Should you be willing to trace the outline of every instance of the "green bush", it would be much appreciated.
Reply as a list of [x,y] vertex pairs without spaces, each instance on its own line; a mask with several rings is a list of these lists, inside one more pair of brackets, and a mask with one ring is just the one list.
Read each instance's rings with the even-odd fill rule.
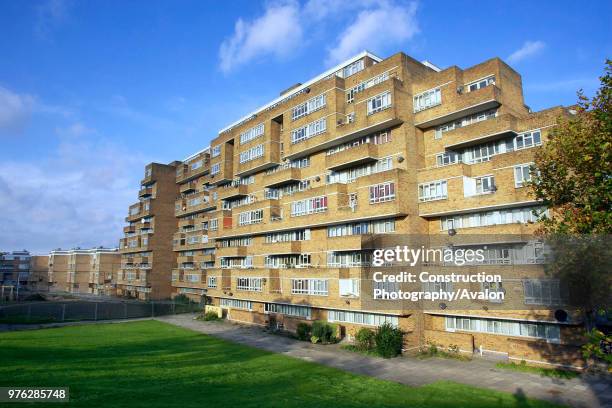
[[394,357],[400,354],[403,344],[403,332],[398,328],[393,327],[390,323],[385,323],[379,327],[375,335],[375,340],[376,350],[379,355],[386,358]]
[[189,297],[184,294],[179,294],[173,298],[173,301],[177,304],[186,304],[195,303]]
[[298,339],[303,341],[307,341],[310,339],[311,333],[311,327],[309,324],[301,322],[302,323],[298,323],[296,330],[296,334]]
[[220,320],[220,319],[217,312],[211,311],[205,313],[204,318],[205,321],[215,321]]
[[337,325],[329,323],[325,321],[315,321],[312,325],[311,331],[312,337],[316,337],[323,343],[329,343],[337,341]]
[[358,350],[363,351],[368,351],[374,349],[375,339],[375,333],[373,330],[366,328],[361,328],[357,333],[355,338],[356,342],[356,346]]

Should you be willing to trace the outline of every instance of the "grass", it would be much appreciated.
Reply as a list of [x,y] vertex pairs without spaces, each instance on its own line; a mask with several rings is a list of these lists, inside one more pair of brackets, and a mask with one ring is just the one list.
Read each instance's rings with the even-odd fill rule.
[[447,351],[443,349],[436,346],[430,346],[419,351],[419,352],[416,356],[417,358],[422,359],[437,357],[440,358],[453,359],[461,361],[470,361],[471,359],[469,356],[462,354],[458,351]]
[[570,379],[578,377],[580,374],[577,372],[568,370],[547,368],[541,367],[528,366],[525,364],[517,364],[512,362],[510,363],[497,363],[495,367],[517,371],[538,374],[542,376],[555,378]]
[[377,353],[375,349],[367,350],[363,350],[352,344],[347,344],[341,346],[342,349],[353,352],[369,356],[376,357],[382,357]]
[[449,382],[440,382],[418,388],[358,375],[233,343],[156,321],[78,326],[0,333],[0,386],[70,386],[71,407],[111,406],[116,407],[242,407],[450,407],[554,407],[549,403],[526,399],[520,393],[516,395],[471,387]]

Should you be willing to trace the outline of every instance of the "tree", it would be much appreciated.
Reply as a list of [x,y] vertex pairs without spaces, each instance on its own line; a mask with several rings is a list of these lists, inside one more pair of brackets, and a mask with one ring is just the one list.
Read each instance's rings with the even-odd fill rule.
[[604,75],[600,78],[601,86],[592,99],[587,98],[582,91],[578,91],[578,103],[573,114],[558,119],[557,126],[549,133],[549,139],[537,153],[531,170],[533,176],[530,185],[536,198],[540,200],[551,210],[549,216],[541,218],[539,232],[543,235],[552,250],[553,257],[546,267],[547,273],[558,278],[569,287],[569,302],[583,311],[587,330],[593,328],[595,312],[610,307],[610,288],[612,283],[610,270],[612,245],[610,238],[612,231],[612,118],[611,114],[612,88],[612,60],[607,60]]
[[559,118],[557,125],[550,133],[548,142],[536,153],[534,178],[531,184],[535,197],[554,210],[554,216],[543,218],[541,231],[545,233],[578,234],[612,234],[612,118],[611,114],[612,90],[612,60],[607,60],[604,76],[600,77],[601,86],[594,98],[590,100],[579,90],[578,95],[578,103],[575,115]]

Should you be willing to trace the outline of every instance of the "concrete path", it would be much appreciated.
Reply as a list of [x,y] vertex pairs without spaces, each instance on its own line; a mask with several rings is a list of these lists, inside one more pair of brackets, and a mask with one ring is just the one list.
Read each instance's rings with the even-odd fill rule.
[[227,340],[333,367],[355,373],[371,376],[412,386],[420,386],[443,380],[512,393],[519,399],[524,397],[540,399],[578,407],[612,407],[612,382],[609,376],[605,378],[589,375],[583,375],[579,378],[570,380],[544,377],[534,374],[517,372],[496,368],[494,362],[478,359],[466,362],[449,359],[432,358],[421,360],[409,357],[395,358],[390,360],[362,355],[340,349],[339,345],[316,345],[265,332],[262,328],[227,322],[206,322],[194,320],[194,315],[183,314],[156,318],[158,320],[218,337]]

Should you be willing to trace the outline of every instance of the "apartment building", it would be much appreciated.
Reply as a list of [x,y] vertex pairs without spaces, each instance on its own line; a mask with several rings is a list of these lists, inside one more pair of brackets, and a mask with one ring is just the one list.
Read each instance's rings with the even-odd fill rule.
[[48,280],[49,270],[49,255],[32,255],[31,258],[31,264],[30,275],[28,281],[28,288],[33,291],[45,292],[49,290]]
[[68,279],[68,272],[69,257],[72,251],[57,249],[50,252],[48,258],[48,278],[49,290],[52,292],[69,292]]
[[24,250],[22,251],[4,252],[0,252],[0,286],[26,286],[28,281],[30,270],[31,255],[28,251]]
[[178,191],[178,187],[176,183],[176,166],[180,163],[174,162],[169,164],[150,163],[145,168],[145,172],[138,195],[139,201],[129,207],[129,212],[125,220],[128,224],[124,229],[124,237],[120,241],[121,263],[117,280],[117,295],[145,300],[170,298],[172,273],[176,260],[172,245],[172,237],[176,229],[177,222],[175,217],[174,206]]
[[[221,130],[209,147],[176,164],[177,199],[175,205],[176,225],[172,246],[177,256],[172,275],[173,293],[206,300],[227,310],[228,319],[294,330],[298,322],[321,319],[340,324],[342,334],[351,338],[360,327],[373,327],[388,321],[405,331],[406,350],[414,350],[429,343],[458,347],[462,352],[496,356],[542,364],[579,365],[577,346],[582,321],[564,302],[560,284],[544,275],[542,245],[533,236],[538,215],[545,211],[524,186],[530,178],[529,165],[559,116],[572,113],[561,106],[534,113],[525,105],[520,75],[497,57],[466,69],[454,66],[443,70],[400,53],[386,59],[364,52],[312,79],[282,92],[279,97]],[[450,309],[445,303],[373,301],[372,292],[382,284],[372,281],[372,249],[425,241],[439,247],[481,248],[486,254],[483,262],[463,266],[462,273],[501,273],[502,283],[486,284],[486,289],[507,294],[504,302],[477,301]],[[432,271],[452,272],[455,267],[441,263],[429,265]]]
[[118,274],[121,264],[121,255],[116,247],[112,249],[101,248],[90,249],[90,262],[88,280],[88,293],[95,295],[112,296],[116,295],[116,287]]
[[[97,248],[85,249],[77,248],[69,250],[55,250],[45,257],[36,257],[48,259],[47,267],[48,273],[49,290],[53,292],[68,292],[76,294],[115,295],[115,284],[121,260],[121,256],[117,248],[109,248],[99,247]],[[42,259],[36,261],[42,264]]]

